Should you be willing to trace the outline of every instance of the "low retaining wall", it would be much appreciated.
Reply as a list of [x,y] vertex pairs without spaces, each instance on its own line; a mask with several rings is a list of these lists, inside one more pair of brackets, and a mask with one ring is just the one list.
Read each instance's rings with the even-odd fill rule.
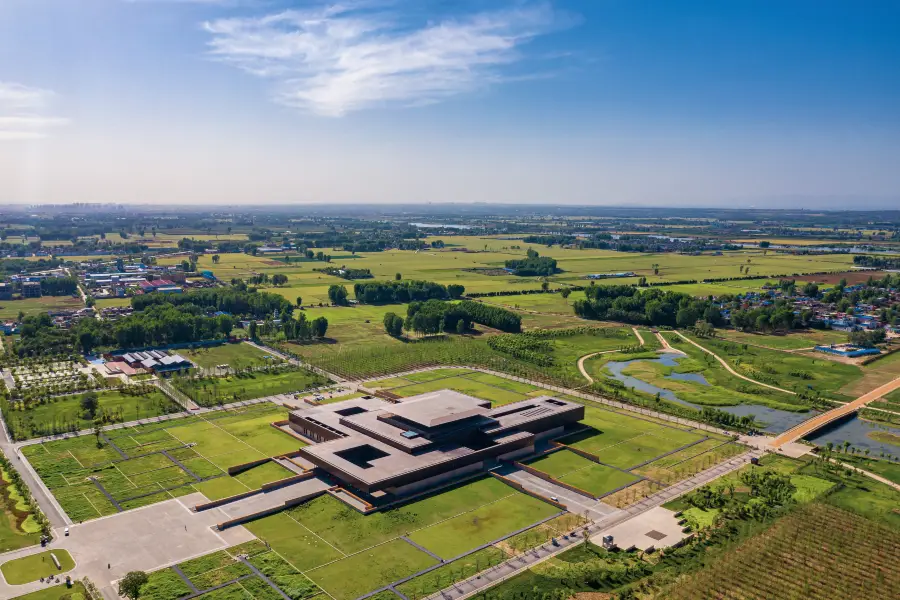
[[260,489],[263,491],[269,491],[312,478],[315,474],[311,471],[309,471],[304,473],[267,483],[262,485]]
[[245,515],[217,524],[216,527],[219,531],[254,520],[280,512],[286,509],[303,503],[324,493],[324,490],[318,490],[284,502],[282,505]]
[[[362,514],[368,514],[376,510],[375,506],[345,489],[338,486],[335,486],[325,491],[330,495],[334,497]],[[364,506],[364,510],[362,510],[357,506],[342,499],[340,495],[346,495],[356,500]]]
[[252,496],[263,492],[261,489],[256,489],[223,498],[194,506],[194,511],[197,512],[214,508]]
[[547,482],[569,490],[575,493],[597,500],[597,496],[587,491],[554,478],[547,474],[522,463],[514,462],[513,465]]
[[243,472],[255,467],[266,463],[272,460],[272,458],[268,457],[266,458],[257,460],[246,463],[231,466],[227,468],[227,473],[232,476]]
[[568,510],[566,506],[561,503],[526,488],[520,484],[506,477],[491,471],[491,475],[504,483],[517,490],[530,496],[550,504],[562,510]]
[[561,449],[567,450],[572,452],[580,456],[598,464],[603,464],[599,457],[586,451],[555,441],[551,443]]

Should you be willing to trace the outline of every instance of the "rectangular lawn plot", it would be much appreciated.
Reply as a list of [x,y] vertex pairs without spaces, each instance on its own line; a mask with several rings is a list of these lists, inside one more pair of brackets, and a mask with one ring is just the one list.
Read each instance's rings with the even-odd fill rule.
[[608,466],[593,463],[589,466],[569,473],[559,478],[563,482],[586,491],[596,496],[601,496],[640,480],[639,477]]
[[336,600],[350,600],[431,566],[438,561],[403,540],[396,539],[316,569],[306,572],[307,576]]
[[[521,394],[530,394],[535,392],[542,391],[541,388],[525,383],[501,377],[487,373],[475,372],[464,376],[465,378],[496,387]],[[546,394],[552,395],[551,391]]]
[[274,462],[267,462],[236,475],[233,477],[251,489],[258,489],[264,484],[286,478],[295,474],[293,472]]
[[414,382],[410,380],[398,377],[391,377],[372,381],[364,382],[364,386],[368,388],[389,389],[413,384]]
[[482,399],[490,401],[494,407],[527,399],[525,395],[489,385],[464,377],[451,377],[393,389],[392,392],[404,397],[445,389],[450,389]]
[[208,500],[218,500],[249,491],[249,488],[238,481],[230,477],[221,477],[198,483],[193,484],[193,488],[197,491],[201,492]]
[[276,416],[269,414],[253,418],[248,420],[232,421],[217,424],[224,430],[267,456],[275,456],[295,451],[306,444],[292,436],[271,426],[272,422],[285,417],[284,412]]
[[554,478],[559,478],[573,471],[589,467],[596,463],[573,452],[565,450],[560,450],[545,455],[527,463],[531,467],[540,471]]
[[476,547],[492,541],[558,513],[559,509],[547,503],[527,495],[516,492],[515,494],[429,527],[414,532],[409,536],[412,540],[445,559],[451,559]]
[[266,542],[287,561],[297,569],[303,572],[342,558],[346,555],[330,545],[324,540],[312,532],[285,513],[280,513],[247,523],[245,527],[260,539]]
[[194,450],[199,454],[208,458],[249,449],[263,457],[261,453],[257,451],[241,440],[215,425],[207,423],[182,427],[174,427],[168,432],[184,444],[195,443]]
[[124,475],[135,475],[146,472],[173,466],[173,462],[163,454],[152,454],[150,455],[124,461],[117,463],[117,467]]
[[403,378],[413,382],[420,383],[429,382],[435,380],[463,375],[472,372],[467,369],[441,368],[436,369],[408,374],[403,376]]
[[331,496],[322,496],[289,510],[289,514],[303,525],[343,552],[349,554],[365,549],[409,532],[472,510],[478,507],[518,493],[501,481],[488,477],[446,490],[420,500],[381,512],[364,516]]
[[632,468],[640,464],[653,459],[678,448],[684,444],[649,434],[645,434],[604,449],[597,454],[603,463],[625,469]]

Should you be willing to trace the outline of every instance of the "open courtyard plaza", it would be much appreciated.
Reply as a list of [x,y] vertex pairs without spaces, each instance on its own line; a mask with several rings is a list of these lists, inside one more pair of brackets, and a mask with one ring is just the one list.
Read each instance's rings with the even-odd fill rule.
[[[442,368],[363,383],[361,389],[379,392],[380,399],[363,395],[306,402],[296,411],[271,402],[106,431],[102,434],[26,443],[19,448],[72,523],[69,537],[60,535],[49,547],[66,549],[74,559],[73,577],[91,576],[106,598],[115,598],[115,581],[133,568],[152,572],[141,599],[164,600],[197,597],[207,600],[302,598],[420,598],[581,526],[587,520],[622,518],[624,507],[746,450],[722,435],[584,403],[523,383],[472,370]],[[43,584],[5,585],[2,597],[16,597]],[[1,557],[2,562],[41,551],[39,546]]]

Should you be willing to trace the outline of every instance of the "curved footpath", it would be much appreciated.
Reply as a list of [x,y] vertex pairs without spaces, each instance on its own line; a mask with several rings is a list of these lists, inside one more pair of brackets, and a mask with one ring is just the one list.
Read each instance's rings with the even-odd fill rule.
[[673,331],[681,338],[714,357],[729,373],[739,378],[754,384],[774,390],[794,395],[796,395],[796,392],[788,390],[754,380],[735,371],[728,362],[713,352],[687,337],[678,331]]
[[[618,352],[618,350],[609,350],[605,351],[600,351],[587,354],[579,358],[577,362],[577,367],[584,378],[591,384],[595,382],[595,380],[587,371],[584,367],[584,362],[588,359],[594,356],[610,353]],[[632,330],[639,342],[639,346],[644,346],[645,342],[642,336],[636,327],[633,327]]]

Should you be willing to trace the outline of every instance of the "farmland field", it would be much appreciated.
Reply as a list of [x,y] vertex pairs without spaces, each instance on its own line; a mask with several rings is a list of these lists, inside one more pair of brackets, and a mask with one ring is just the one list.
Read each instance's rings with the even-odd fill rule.
[[[225,472],[227,467],[294,451],[302,445],[300,441],[270,426],[270,422],[284,418],[284,410],[269,403],[242,409],[215,413],[207,417],[196,416],[110,431],[106,434],[109,441],[98,447],[93,435],[28,445],[22,448],[22,452],[71,518],[75,520],[87,520],[199,491],[214,499],[257,488],[264,483],[286,477],[291,473],[274,463],[268,463],[230,478]],[[103,489],[119,504],[119,508],[104,494]]]
[[46,296],[39,298],[28,298],[16,300],[0,300],[0,320],[15,320],[20,312],[27,316],[39,314],[43,313],[49,310],[75,310],[84,308],[84,305],[80,298],[76,298],[71,296]]
[[[824,504],[813,503],[803,507],[719,558],[709,566],[667,590],[666,597],[675,600],[719,597],[723,590],[728,590],[729,598],[814,599],[892,599],[900,586],[900,571],[895,568],[900,558],[900,533],[852,514]],[[766,577],[747,577],[750,572],[765,573]]]
[[813,347],[817,345],[826,345],[847,342],[847,333],[829,330],[812,330],[792,333],[784,335],[771,335],[741,332],[734,330],[721,330],[716,334],[726,340],[743,344],[749,344],[783,350],[794,350]]

